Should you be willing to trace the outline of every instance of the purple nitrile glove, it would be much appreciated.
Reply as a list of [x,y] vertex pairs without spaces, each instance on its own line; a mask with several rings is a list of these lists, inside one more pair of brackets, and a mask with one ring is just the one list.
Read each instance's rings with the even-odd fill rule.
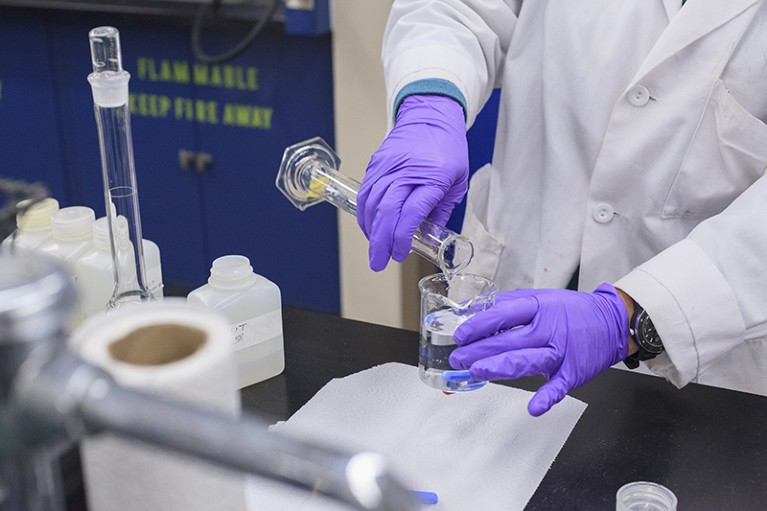
[[625,305],[614,286],[604,283],[591,293],[557,289],[522,289],[497,294],[494,307],[477,314],[462,323],[455,332],[454,339],[459,346],[451,354],[449,362],[455,369],[469,369],[473,380],[512,379],[541,373],[549,380],[540,387],[528,404],[528,412],[534,416],[540,416],[565,397],[569,391],[588,382],[604,370],[624,359],[628,353],[628,319]]
[[416,95],[405,98],[398,111],[395,125],[376,152],[372,156],[357,196],[357,221],[369,241],[369,260],[371,269],[379,271],[385,268],[390,258],[400,262],[404,261],[410,252],[413,234],[427,216],[436,224],[444,226],[456,204],[461,201],[468,188],[468,151],[465,120],[462,106],[452,98],[433,95]]

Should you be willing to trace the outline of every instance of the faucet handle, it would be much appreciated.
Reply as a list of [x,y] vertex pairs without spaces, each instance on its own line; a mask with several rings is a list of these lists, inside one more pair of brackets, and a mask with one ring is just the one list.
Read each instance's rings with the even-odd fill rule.
[[61,343],[63,349],[66,338],[73,324],[77,294],[71,277],[61,263],[49,257],[37,254],[23,253],[10,254],[0,253],[0,350],[21,344],[35,345],[55,340]]

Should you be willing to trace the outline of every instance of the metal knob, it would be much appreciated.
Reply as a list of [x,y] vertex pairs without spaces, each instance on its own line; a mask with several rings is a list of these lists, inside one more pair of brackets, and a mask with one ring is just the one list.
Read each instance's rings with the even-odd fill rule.
[[63,342],[72,324],[73,317],[77,296],[73,281],[66,270],[58,261],[35,254],[0,254],[0,350],[4,350],[20,344],[38,344],[55,338]]

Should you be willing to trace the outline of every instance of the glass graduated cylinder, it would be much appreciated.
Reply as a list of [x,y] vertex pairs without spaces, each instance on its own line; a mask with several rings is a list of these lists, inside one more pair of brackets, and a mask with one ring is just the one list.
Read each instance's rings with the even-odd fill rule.
[[[128,86],[130,75],[122,67],[119,33],[117,29],[109,26],[92,29],[89,34],[93,71],[88,77],[94,99],[94,111],[98,132],[106,210],[109,226],[111,251],[113,260],[115,287],[107,309],[114,309],[122,304],[153,300],[154,296],[147,285],[137,187],[131,135]],[[133,265],[119,265],[119,248],[117,240],[117,218],[124,218],[127,224],[128,238],[133,247]]]
[[[325,141],[319,137],[288,147],[285,151],[280,169],[277,176],[276,186],[300,211],[317,203],[325,201],[350,214],[357,216],[357,196],[360,186],[359,182],[339,172],[340,160],[336,154]],[[472,243],[465,237],[426,219],[420,224],[413,237],[411,250],[437,266],[445,273],[451,275],[462,272],[472,259],[474,251]]]

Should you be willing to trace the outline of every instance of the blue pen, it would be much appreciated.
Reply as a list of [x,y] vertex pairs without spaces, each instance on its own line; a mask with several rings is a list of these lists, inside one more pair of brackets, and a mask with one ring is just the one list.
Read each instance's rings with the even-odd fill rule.
[[423,491],[417,491],[413,490],[412,493],[423,503],[429,505],[434,505],[438,503],[438,497],[436,493]]

